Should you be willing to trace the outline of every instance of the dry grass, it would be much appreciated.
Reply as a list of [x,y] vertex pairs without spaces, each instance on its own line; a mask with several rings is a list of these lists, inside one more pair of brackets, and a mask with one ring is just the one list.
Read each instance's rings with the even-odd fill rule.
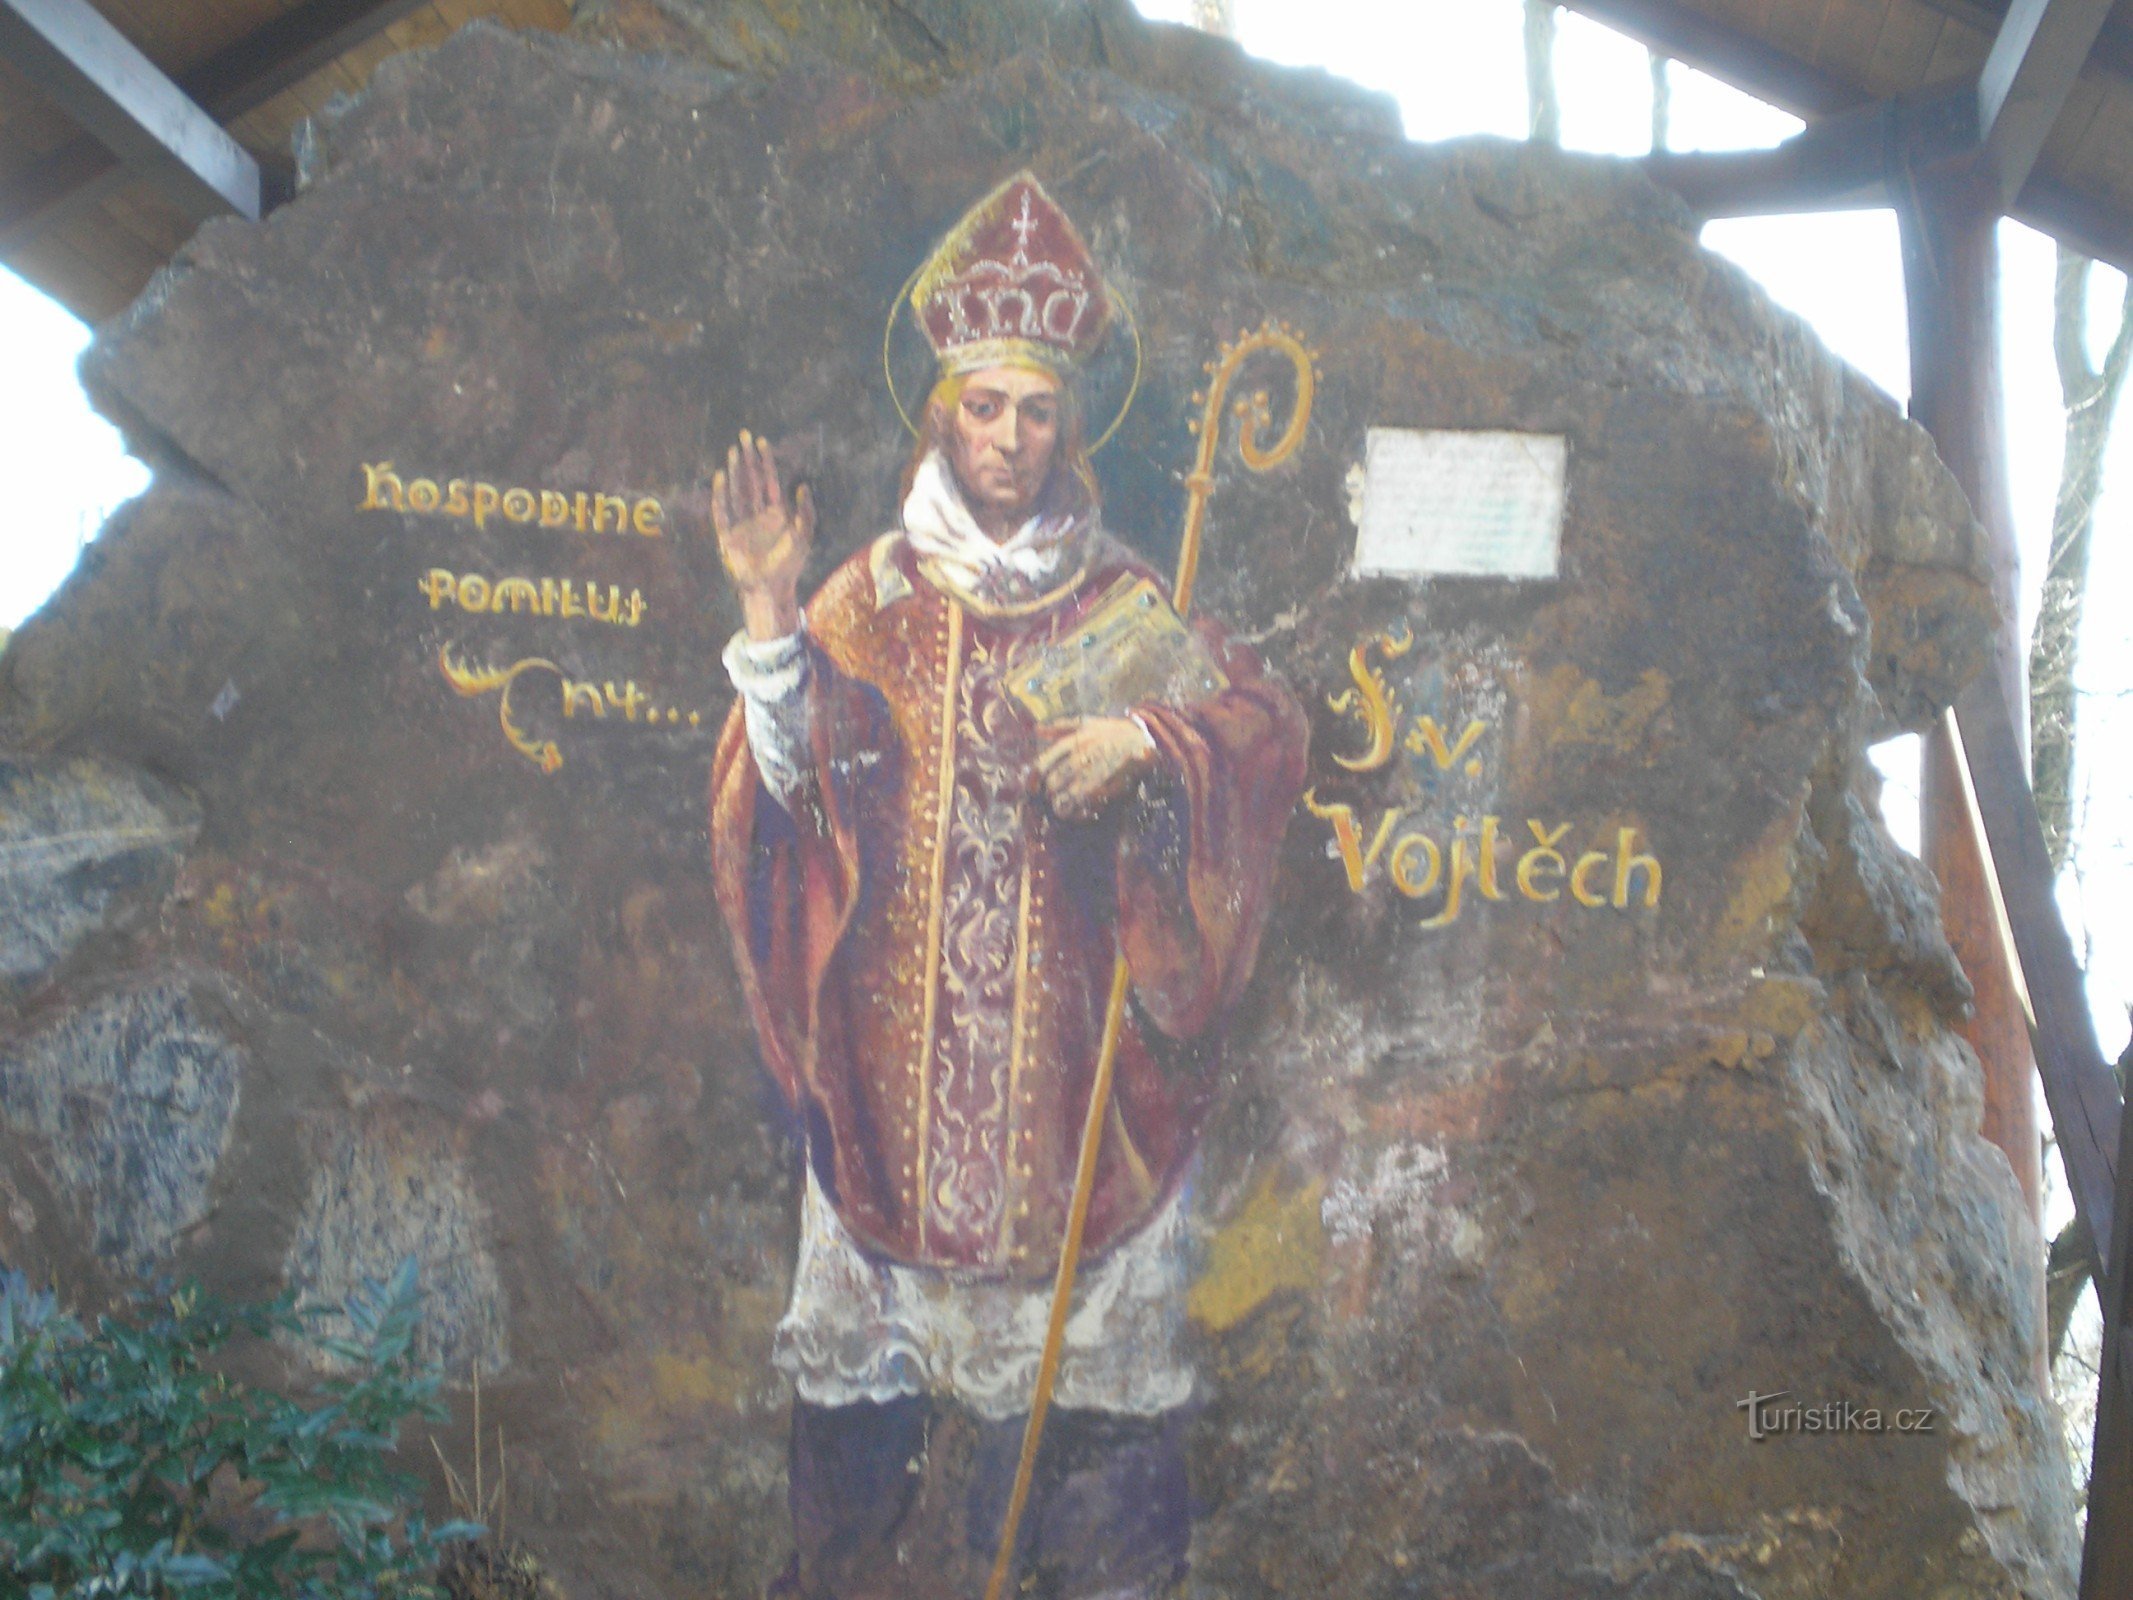
[[482,1538],[450,1545],[437,1570],[437,1580],[448,1600],[565,1600],[560,1589],[546,1574],[533,1550],[508,1536],[508,1470],[503,1430],[499,1424],[496,1436],[496,1473],[493,1488],[488,1485],[481,1414],[480,1377],[477,1367],[473,1386],[474,1455],[471,1480],[456,1470],[432,1437],[431,1443],[445,1475],[447,1489],[455,1515],[487,1529]]

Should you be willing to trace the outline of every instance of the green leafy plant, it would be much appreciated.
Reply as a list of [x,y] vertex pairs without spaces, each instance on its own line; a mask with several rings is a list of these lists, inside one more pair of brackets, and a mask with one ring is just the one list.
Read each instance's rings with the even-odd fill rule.
[[[481,1531],[464,1522],[431,1529],[416,1508],[417,1481],[391,1464],[400,1425],[409,1418],[443,1420],[439,1374],[413,1354],[420,1302],[411,1259],[389,1284],[369,1284],[346,1306],[352,1337],[321,1339],[289,1294],[263,1304],[231,1305],[193,1286],[97,1320],[93,1332],[17,1274],[0,1275],[0,1600],[116,1600],[120,1597],[197,1600],[429,1600],[441,1545]],[[239,1337],[290,1339],[331,1356],[341,1369],[302,1400],[228,1377],[219,1354]]]

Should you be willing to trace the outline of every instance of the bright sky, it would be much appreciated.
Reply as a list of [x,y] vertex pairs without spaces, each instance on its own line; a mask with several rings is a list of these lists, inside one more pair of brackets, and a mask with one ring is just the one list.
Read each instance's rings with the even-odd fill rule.
[[[0,335],[9,381],[0,388],[0,479],[12,487],[6,561],[0,564],[0,628],[11,627],[43,601],[114,506],[141,490],[147,475],[84,401],[72,372],[88,330],[0,269]],[[1320,66],[1395,96],[1411,138],[1430,140],[1478,132],[1522,138],[1526,123],[1521,7],[1517,0],[1312,0],[1234,0],[1241,42],[1256,54],[1285,63]],[[2104,1049],[2114,1054],[2127,1035],[2126,1005],[2133,1000],[2133,811],[2124,752],[2133,750],[2133,645],[2122,609],[2092,606],[2082,646],[2080,856],[2061,889],[2070,924],[2089,959],[2091,996]],[[1805,317],[1831,348],[1901,401],[1907,392],[1906,333],[1896,226],[1886,210],[1711,223],[1703,242],[1741,265],[1779,301]],[[2063,428],[2050,347],[2053,245],[2017,223],[2001,230],[2008,445],[2028,596],[2025,629],[2044,559]],[[1556,61],[1566,146],[1637,156],[1650,147],[1650,77],[1645,49],[1585,18],[1561,12]],[[1798,121],[1678,64],[1671,68],[1671,145],[1678,149],[1768,146],[1798,129]],[[2113,443],[2098,520],[2091,593],[2133,593],[2133,399],[2127,402]],[[1915,840],[1915,749],[1881,752],[1892,778],[1891,821],[1899,836]],[[2100,351],[2124,287],[2116,271],[2094,273],[2092,331]],[[1146,15],[1184,21],[1191,0],[1139,0]]]
[[112,509],[144,488],[149,474],[126,453],[116,430],[90,409],[74,374],[74,363],[89,341],[89,330],[78,320],[10,272],[0,268],[0,348],[6,352],[6,382],[0,384],[0,480],[10,484],[12,501],[0,567],[0,629],[11,629],[40,604],[73,567],[82,546],[95,535]]
[[[1410,137],[1425,141],[1481,132],[1521,139],[1528,126],[1520,0],[1466,0],[1400,5],[1381,0],[1234,0],[1240,43],[1257,55],[1289,64],[1321,66],[1395,97]],[[2081,829],[2076,861],[2061,885],[2062,906],[2089,963],[2091,1002],[2103,1048],[2114,1055],[2126,1039],[2133,992],[2133,809],[2126,752],[2133,751],[2133,641],[2124,611],[2104,603],[2089,609],[2081,652],[2077,790]],[[1828,346],[1902,403],[1908,396],[1907,332],[1896,221],[1888,210],[1716,221],[1703,229],[1703,243],[1741,265],[1778,301],[1807,319]],[[2026,638],[2048,547],[2063,431],[2061,400],[2051,350],[2054,245],[2035,231],[2011,222],[2001,224],[2003,354],[2011,480],[2026,590],[2023,623]],[[1560,11],[1555,63],[1566,148],[1640,156],[1650,149],[1650,66],[1644,47],[1582,16]],[[1670,147],[1719,149],[1770,146],[1802,127],[1799,121],[1678,63],[1670,66]],[[2096,597],[2133,592],[2133,400],[2127,399],[2114,437],[2098,511],[2090,589]],[[1916,843],[1917,741],[1907,739],[1876,753],[1891,783],[1886,802],[1892,829],[1907,845]],[[2125,289],[2122,274],[2100,267],[2091,274],[2091,337],[2099,359]],[[1144,15],[1184,21],[1192,0],[1138,0]]]

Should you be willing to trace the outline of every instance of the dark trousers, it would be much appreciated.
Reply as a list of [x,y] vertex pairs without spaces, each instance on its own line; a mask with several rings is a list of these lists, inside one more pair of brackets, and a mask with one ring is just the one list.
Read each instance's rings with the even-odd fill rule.
[[[990,1423],[951,1401],[908,1396],[879,1404],[820,1407],[794,1402],[789,1494],[797,1553],[793,1567],[770,1593],[802,1600],[979,1600],[992,1567],[1021,1449],[1025,1418]],[[1019,1600],[1152,1600],[1172,1593],[1185,1574],[1191,1522],[1182,1410],[1148,1418],[1054,1408],[1049,1414],[1018,1542],[1011,1594]]]

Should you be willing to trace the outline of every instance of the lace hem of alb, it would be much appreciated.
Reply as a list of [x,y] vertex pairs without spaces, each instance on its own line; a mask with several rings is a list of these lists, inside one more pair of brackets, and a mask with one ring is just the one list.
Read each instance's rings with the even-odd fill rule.
[[[1050,1311],[1050,1286],[955,1277],[948,1273],[869,1259],[839,1221],[810,1168],[803,1202],[801,1238],[790,1306],[775,1331],[772,1359],[808,1403],[833,1406],[929,1393],[952,1395],[988,1421],[1004,1420],[1028,1411]],[[1082,1272],[1076,1286],[1053,1403],[1063,1407],[1150,1416],[1185,1404],[1192,1396],[1196,1377],[1184,1353],[1187,1240],[1182,1189],[1134,1236]]]

